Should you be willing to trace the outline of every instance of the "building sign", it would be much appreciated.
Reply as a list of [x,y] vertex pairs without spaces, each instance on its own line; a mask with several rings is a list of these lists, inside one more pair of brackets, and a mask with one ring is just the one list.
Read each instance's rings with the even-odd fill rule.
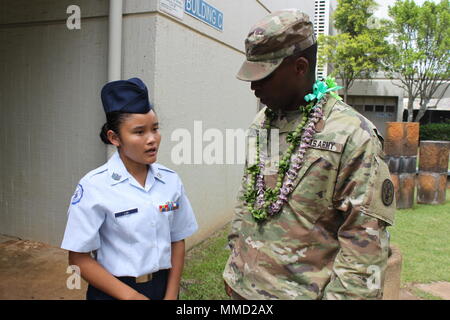
[[203,0],[185,0],[185,9],[184,7],[185,12],[192,16],[213,27],[223,32],[223,24],[224,18],[223,13],[210,5]]
[[183,0],[160,0],[160,10],[164,12],[177,18],[182,20],[184,15],[184,5]]

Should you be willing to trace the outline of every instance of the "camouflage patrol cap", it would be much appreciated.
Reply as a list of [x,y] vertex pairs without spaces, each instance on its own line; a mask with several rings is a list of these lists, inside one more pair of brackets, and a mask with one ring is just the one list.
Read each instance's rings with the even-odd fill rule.
[[316,43],[316,39],[314,33],[313,24],[310,20],[309,16],[297,9],[285,9],[272,13],[264,18],[252,27],[245,41],[246,55],[246,60],[237,74],[237,78],[244,81],[256,81],[264,78],[269,75],[282,63],[283,59],[296,53],[304,50]]

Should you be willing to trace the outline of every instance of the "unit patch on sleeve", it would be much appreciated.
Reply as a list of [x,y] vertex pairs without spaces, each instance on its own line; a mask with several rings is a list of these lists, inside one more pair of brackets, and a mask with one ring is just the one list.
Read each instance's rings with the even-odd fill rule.
[[384,205],[388,206],[392,204],[394,197],[394,187],[392,182],[389,179],[385,179],[382,185],[382,195],[381,195]]

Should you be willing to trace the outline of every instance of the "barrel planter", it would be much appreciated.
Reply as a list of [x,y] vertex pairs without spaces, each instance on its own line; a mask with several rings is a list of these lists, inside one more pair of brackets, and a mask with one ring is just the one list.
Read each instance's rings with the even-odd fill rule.
[[386,155],[386,159],[394,186],[397,208],[401,209],[412,208],[414,201],[414,193],[416,182],[416,170],[419,135],[419,123],[413,122],[386,122],[386,137],[384,145],[384,151]]
[[420,144],[419,167],[419,172],[417,188],[417,203],[426,204],[440,204],[445,203],[446,199],[448,165],[450,144],[448,141],[421,141]]

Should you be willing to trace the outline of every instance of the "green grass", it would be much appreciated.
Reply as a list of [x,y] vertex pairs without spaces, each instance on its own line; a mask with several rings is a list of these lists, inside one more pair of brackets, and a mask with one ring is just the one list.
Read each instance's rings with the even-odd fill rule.
[[447,200],[445,204],[439,205],[426,205],[414,204],[413,208],[409,209],[398,210],[395,219],[395,225],[389,229],[391,236],[391,242],[399,247],[403,258],[402,283],[427,283],[435,281],[450,281],[450,190],[447,190]]
[[[402,278],[402,285],[417,283],[427,283],[437,281],[450,281],[450,190],[447,190],[447,202],[442,205],[421,205],[415,204],[412,209],[397,210],[394,226],[389,228],[391,236],[391,242],[399,248],[403,257]],[[224,292],[222,273],[230,252],[225,247],[227,243],[227,235],[230,227],[227,225],[205,241],[191,249],[187,254],[185,267],[181,284],[182,288],[180,298],[186,300],[207,300],[214,299],[221,300],[228,299]],[[440,299],[414,287],[413,294],[427,300]]]
[[225,248],[228,242],[227,237],[230,227],[231,226],[227,225],[203,242],[193,248],[187,253],[185,266],[181,283],[180,299],[185,300],[222,300],[229,299],[224,290],[224,284],[222,274],[227,260],[231,251]]

